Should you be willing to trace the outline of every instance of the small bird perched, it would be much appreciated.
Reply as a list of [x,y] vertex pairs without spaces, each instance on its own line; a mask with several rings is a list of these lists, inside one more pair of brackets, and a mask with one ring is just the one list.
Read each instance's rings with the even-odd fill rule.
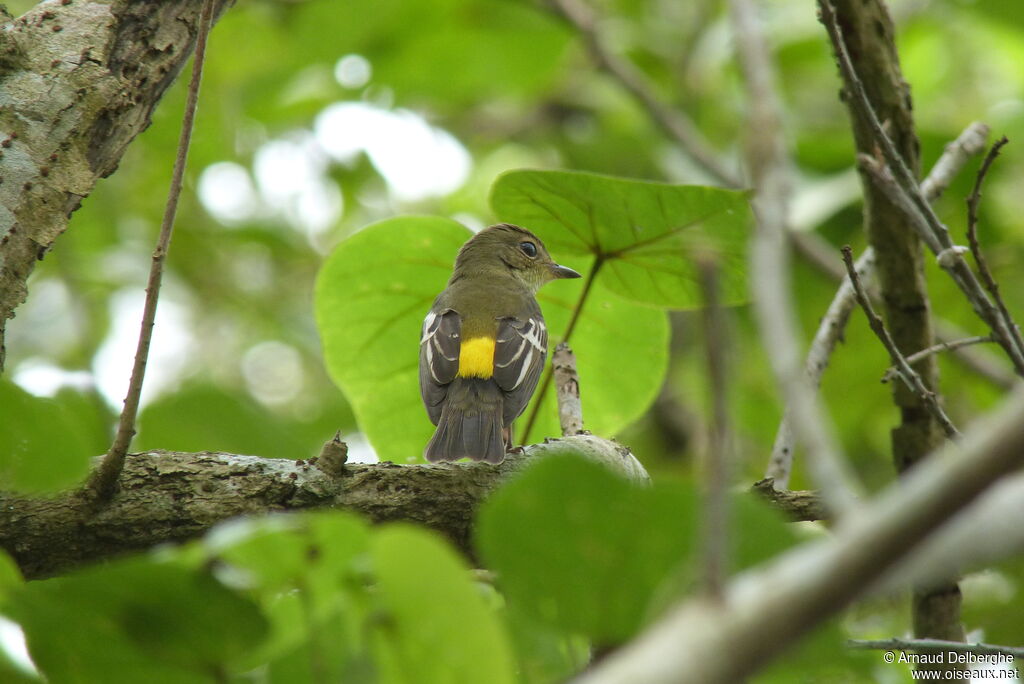
[[509,224],[498,224],[482,230],[461,247],[446,289],[439,294],[424,321],[420,344],[419,378],[422,398],[429,416],[437,428],[424,453],[428,461],[454,461],[466,456],[474,461],[503,462],[506,449],[511,447],[511,423],[524,411],[536,387],[547,354],[547,331],[535,294],[542,285],[554,279],[581,277],[575,270],[554,263],[542,242],[527,229]]

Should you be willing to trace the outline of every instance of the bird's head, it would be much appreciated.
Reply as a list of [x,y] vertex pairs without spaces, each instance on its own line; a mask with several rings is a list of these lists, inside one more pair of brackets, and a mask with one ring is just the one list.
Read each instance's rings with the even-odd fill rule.
[[464,274],[476,271],[495,271],[508,274],[522,282],[535,292],[543,285],[552,280],[566,278],[577,278],[581,275],[574,270],[553,261],[542,241],[527,229],[511,224],[503,223],[491,226],[479,232],[462,246],[456,259],[455,274]]

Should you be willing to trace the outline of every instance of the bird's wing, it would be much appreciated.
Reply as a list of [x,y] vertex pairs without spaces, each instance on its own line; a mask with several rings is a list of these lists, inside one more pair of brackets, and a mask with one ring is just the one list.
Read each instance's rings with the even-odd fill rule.
[[546,358],[547,346],[547,331],[541,312],[537,309],[524,318],[508,317],[500,319],[497,334],[494,358],[494,379],[506,396],[503,409],[504,424],[508,425],[524,411],[535,389]]
[[459,313],[451,309],[447,309],[440,311],[430,310],[424,321],[421,334],[419,364],[419,376],[421,395],[431,421],[436,425],[440,418],[443,402],[447,394],[447,386],[456,376],[459,366],[459,360],[461,336],[461,319]]

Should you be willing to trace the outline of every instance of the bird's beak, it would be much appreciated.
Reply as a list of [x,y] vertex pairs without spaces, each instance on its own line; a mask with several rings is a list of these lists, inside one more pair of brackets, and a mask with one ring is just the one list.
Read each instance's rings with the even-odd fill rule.
[[554,279],[575,278],[580,278],[581,274],[571,268],[557,264],[551,263],[550,270]]

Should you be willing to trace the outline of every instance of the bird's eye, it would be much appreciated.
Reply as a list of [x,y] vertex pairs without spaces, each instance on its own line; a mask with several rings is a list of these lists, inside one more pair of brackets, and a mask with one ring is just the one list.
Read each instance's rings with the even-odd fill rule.
[[522,252],[527,256],[534,259],[537,255],[537,249],[535,244],[529,241],[521,242],[519,246]]

